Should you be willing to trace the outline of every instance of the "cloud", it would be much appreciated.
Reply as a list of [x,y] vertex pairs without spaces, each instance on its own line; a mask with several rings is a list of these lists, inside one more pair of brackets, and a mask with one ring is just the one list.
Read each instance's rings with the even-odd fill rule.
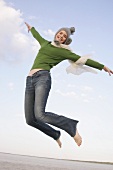
[[72,91],[68,92],[65,93],[61,91],[59,89],[55,91],[57,93],[61,95],[61,96],[68,97],[77,97],[77,94],[76,93]]
[[46,36],[53,37],[55,35],[55,31],[54,33],[51,29],[46,30],[48,31],[43,31]]
[[67,84],[67,87],[70,88],[76,89],[78,91],[82,93],[88,93],[93,92],[93,87],[85,85],[86,86],[78,86],[74,84],[69,84],[71,83]]
[[103,100],[104,101],[106,99],[105,96],[99,95],[98,98],[98,100]]
[[[22,62],[25,58],[33,54],[35,49],[34,46],[36,46],[36,43],[34,43],[31,37],[27,35],[26,34],[27,31],[25,32],[24,20],[22,17],[23,13],[19,10],[14,9],[14,7],[2,0],[0,0],[0,48],[1,46],[0,55],[0,60],[5,61],[12,63],[18,63]],[[38,44],[37,45],[38,47]]]
[[89,86],[83,86],[82,90],[85,92],[92,92],[93,90],[93,88]]
[[32,16],[32,15],[27,18],[30,20],[34,20],[38,18],[36,16]]
[[89,86],[78,86],[74,84],[69,84],[71,83],[67,84],[67,90],[66,92],[62,91],[64,90],[58,89],[54,92],[62,96],[67,97],[73,98],[79,100],[77,101],[88,103],[94,101],[95,101],[97,100],[97,96],[95,99],[93,87]]
[[94,99],[90,97],[85,94],[82,94],[78,93],[80,94],[73,92],[75,91],[63,92],[62,91],[58,89],[59,90],[57,90],[54,92],[64,97],[73,98],[75,99],[73,100],[77,99],[77,101],[88,103],[92,101]]
[[87,99],[83,99],[83,102],[88,103],[91,101]]
[[10,82],[9,84],[8,82],[8,88],[11,90],[15,89],[14,88],[14,83]]
[[67,87],[72,88],[76,88],[75,84],[68,84]]

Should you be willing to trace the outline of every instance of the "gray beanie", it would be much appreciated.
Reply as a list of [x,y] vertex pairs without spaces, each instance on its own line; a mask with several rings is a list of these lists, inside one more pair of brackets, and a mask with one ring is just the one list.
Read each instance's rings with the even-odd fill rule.
[[60,32],[62,30],[64,30],[67,34],[67,38],[65,42],[63,44],[69,45],[72,41],[71,37],[70,39],[70,35],[71,35],[75,32],[75,28],[73,27],[69,27],[71,28],[63,27],[65,28],[60,28],[56,33],[54,37],[54,41],[58,46],[58,41],[55,40],[55,38],[59,31]]

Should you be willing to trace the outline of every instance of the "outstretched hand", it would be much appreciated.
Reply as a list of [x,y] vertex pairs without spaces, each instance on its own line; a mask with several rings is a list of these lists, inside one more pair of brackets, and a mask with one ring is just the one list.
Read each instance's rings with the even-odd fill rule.
[[32,27],[27,23],[25,22],[26,25],[28,29],[28,33],[30,31]]
[[110,77],[112,73],[113,75],[113,71],[108,68],[109,67],[104,66],[103,70],[109,73],[109,75]]

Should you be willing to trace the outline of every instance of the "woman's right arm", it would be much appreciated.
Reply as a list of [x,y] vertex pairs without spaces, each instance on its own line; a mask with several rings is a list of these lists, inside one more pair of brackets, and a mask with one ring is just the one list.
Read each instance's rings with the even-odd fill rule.
[[36,31],[34,27],[32,27],[27,23],[25,22],[26,25],[28,29],[28,33],[30,30],[33,36],[39,43],[41,45],[46,42],[48,41],[46,40],[40,36],[40,34]]

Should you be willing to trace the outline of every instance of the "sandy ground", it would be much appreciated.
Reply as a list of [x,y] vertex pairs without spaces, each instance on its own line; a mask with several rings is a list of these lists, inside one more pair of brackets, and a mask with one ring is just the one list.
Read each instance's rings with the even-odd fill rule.
[[[17,163],[5,162],[0,162],[0,170],[58,170],[58,168],[54,168],[52,167],[53,168],[47,167],[36,165],[30,165]],[[62,170],[67,170],[63,168]]]
[[77,161],[63,160],[54,159],[44,158],[28,156],[17,155],[2,153],[0,153],[0,170],[113,170],[113,164],[107,164],[97,163],[81,162]]

